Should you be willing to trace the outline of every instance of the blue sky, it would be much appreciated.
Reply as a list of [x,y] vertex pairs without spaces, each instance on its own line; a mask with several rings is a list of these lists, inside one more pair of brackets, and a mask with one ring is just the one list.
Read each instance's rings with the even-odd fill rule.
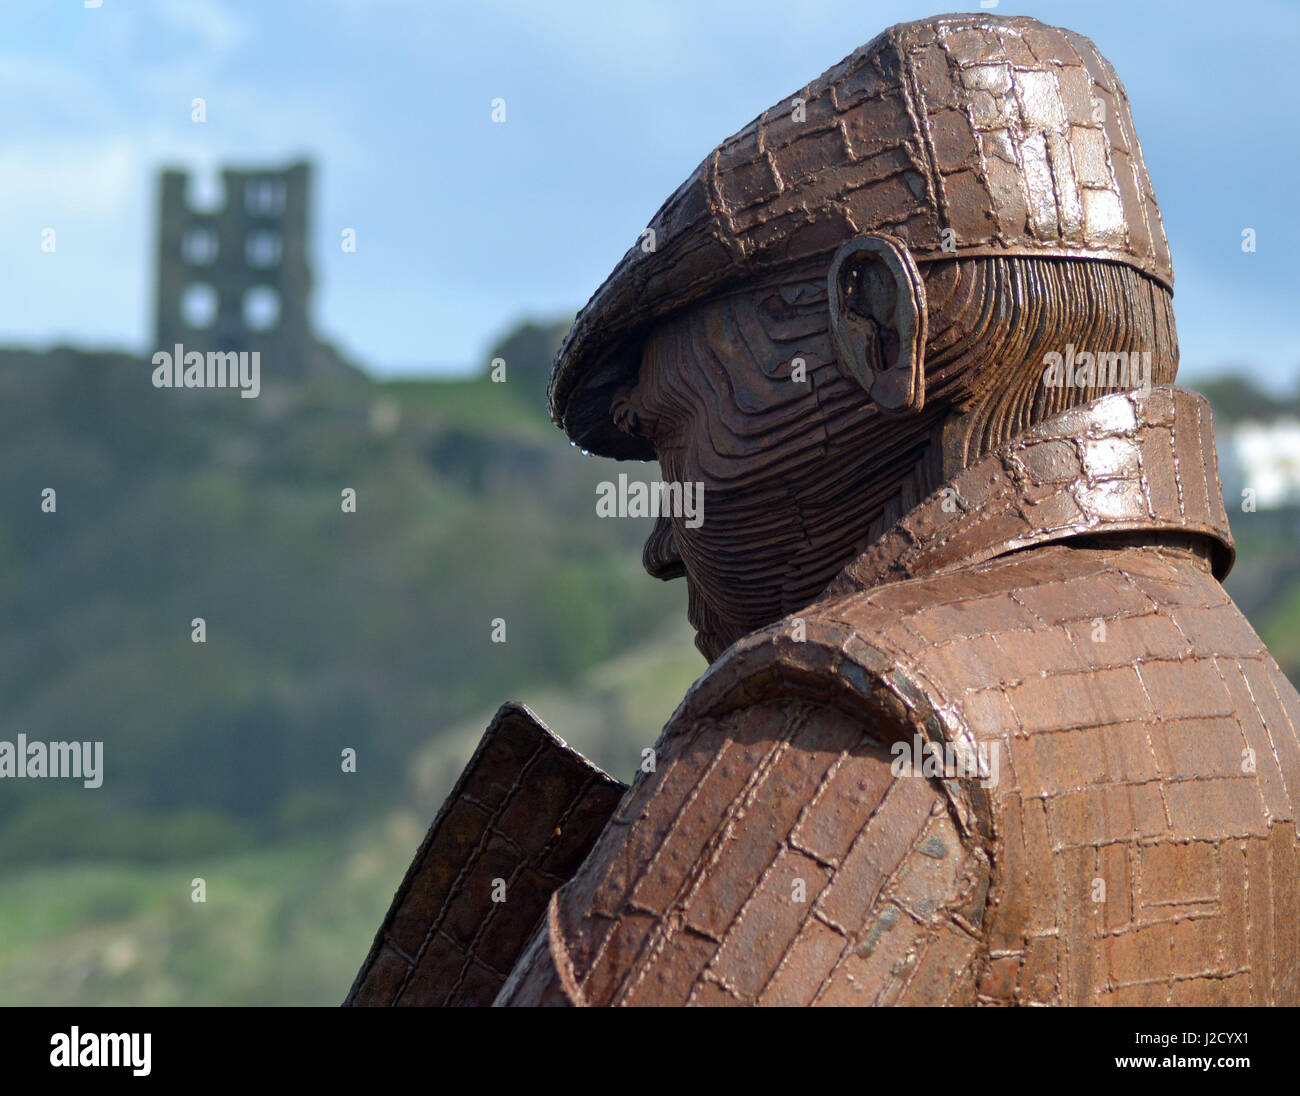
[[[524,3],[520,0],[463,3],[338,0],[107,0],[90,10],[79,0],[0,0],[0,241],[8,260],[0,270],[0,343],[150,349],[156,170],[167,164],[204,171],[311,157],[317,165],[313,208],[317,327],[376,373],[459,371],[480,362],[492,339],[518,318],[570,312],[585,301],[672,190],[721,139],[894,22],[943,11],[931,3],[791,0]],[[1001,2],[995,10],[1068,26],[1092,37],[1125,81],[1172,246],[1177,282],[1175,301],[1186,377],[1237,364],[1279,387],[1300,379],[1300,338],[1296,327],[1298,134],[1300,5],[1263,0],[1229,5],[1188,2]],[[357,229],[356,254],[338,247],[343,227]],[[191,122],[193,98],[207,100],[207,123]],[[1245,226],[1257,230],[1257,252],[1240,251]],[[491,122],[491,101],[506,99],[506,124]],[[58,232],[54,255],[39,247],[46,227]]]

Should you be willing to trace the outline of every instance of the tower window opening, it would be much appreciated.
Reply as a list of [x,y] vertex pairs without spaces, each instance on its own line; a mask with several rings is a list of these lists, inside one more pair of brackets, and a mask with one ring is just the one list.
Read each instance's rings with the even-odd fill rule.
[[255,331],[263,332],[272,330],[279,323],[280,313],[280,298],[275,289],[267,286],[256,286],[249,289],[244,295],[242,303],[243,318],[246,326]]
[[186,232],[181,241],[181,253],[183,261],[191,267],[203,267],[212,265],[216,261],[219,251],[217,236],[209,227],[195,227]]
[[245,242],[245,257],[249,266],[260,269],[274,268],[279,265],[282,251],[282,242],[279,234],[271,231],[259,230],[248,235]]
[[285,203],[285,184],[283,180],[270,178],[250,180],[245,187],[245,205],[249,214],[261,216],[275,216],[283,211]]
[[210,328],[215,322],[218,309],[218,294],[213,286],[203,283],[193,283],[186,286],[181,295],[180,302],[181,319],[188,328],[200,330]]

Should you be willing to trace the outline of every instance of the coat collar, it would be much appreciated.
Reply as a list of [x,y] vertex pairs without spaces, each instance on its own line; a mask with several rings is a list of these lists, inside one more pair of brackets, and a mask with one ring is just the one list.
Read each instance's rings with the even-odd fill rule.
[[1163,385],[1143,396],[1136,391],[1108,395],[1034,426],[975,462],[902,518],[837,577],[823,596],[833,597],[890,582],[965,567],[1031,546],[1107,534],[1178,534],[1208,540],[1212,570],[1221,581],[1233,564],[1234,550],[1218,476],[1210,407],[1202,395]]

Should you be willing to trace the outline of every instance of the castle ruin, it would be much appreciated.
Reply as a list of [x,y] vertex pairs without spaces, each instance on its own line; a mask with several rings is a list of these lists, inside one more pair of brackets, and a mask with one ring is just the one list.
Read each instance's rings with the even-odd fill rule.
[[212,211],[195,210],[188,201],[189,172],[168,169],[162,173],[156,278],[155,349],[170,350],[177,342],[189,350],[226,352],[261,351],[263,375],[270,381],[353,375],[356,370],[313,333],[309,308],[313,279],[307,248],[311,164],[299,161],[281,169],[223,170],[224,204]]

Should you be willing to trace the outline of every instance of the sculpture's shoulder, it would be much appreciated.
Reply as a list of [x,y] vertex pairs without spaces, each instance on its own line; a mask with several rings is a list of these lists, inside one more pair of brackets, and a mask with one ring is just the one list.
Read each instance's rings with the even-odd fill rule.
[[975,1000],[976,973],[985,960],[979,931],[990,877],[974,801],[961,782],[932,779],[908,765],[900,771],[896,749],[938,732],[937,715],[886,651],[820,608],[741,640],[712,665],[672,717],[628,793],[575,878],[558,892],[532,945],[498,998],[500,1004],[537,1004],[560,999],[589,1004],[802,1004],[969,1003]]

